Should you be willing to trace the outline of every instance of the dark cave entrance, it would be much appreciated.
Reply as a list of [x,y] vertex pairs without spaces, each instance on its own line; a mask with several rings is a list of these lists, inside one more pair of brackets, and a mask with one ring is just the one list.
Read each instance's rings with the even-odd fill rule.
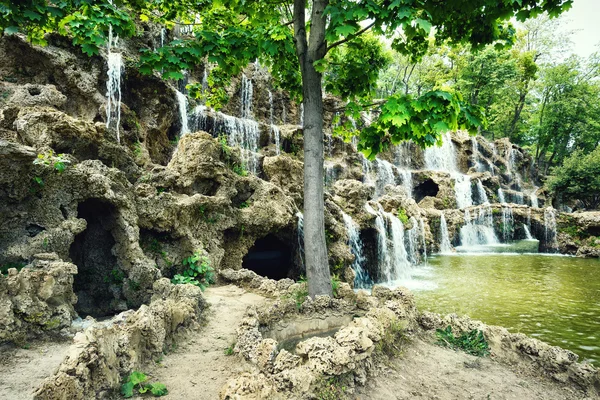
[[242,267],[253,271],[260,275],[268,278],[277,280],[287,278],[297,279],[294,272],[295,268],[292,248],[286,243],[272,234],[270,234],[262,238],[258,239],[243,258]]
[[432,197],[436,197],[439,191],[439,185],[431,179],[428,179],[416,186],[413,191],[415,200],[418,204],[424,198],[428,196]]
[[78,205],[78,217],[87,220],[87,227],[84,231],[77,235],[70,249],[70,257],[72,261],[79,268],[74,280],[74,291],[78,298],[75,308],[81,317],[91,316],[96,318],[112,315],[124,309],[123,304],[118,304],[121,297],[122,286],[125,276],[119,267],[117,257],[111,252],[116,243],[111,231],[116,226],[116,210],[114,206],[96,199],[89,199]]

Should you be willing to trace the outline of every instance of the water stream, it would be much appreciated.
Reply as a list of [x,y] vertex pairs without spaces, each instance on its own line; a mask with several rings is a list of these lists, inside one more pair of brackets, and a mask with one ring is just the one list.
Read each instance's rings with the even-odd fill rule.
[[118,44],[118,36],[113,36],[112,30],[112,26],[109,26],[109,35],[107,49],[108,50],[107,57],[108,70],[107,73],[107,86],[106,127],[110,128],[112,123],[115,127],[118,143],[120,143],[120,129],[121,107],[121,99],[122,95],[121,88],[121,78],[124,68],[122,56],[120,52],[113,52],[113,48],[117,48]]

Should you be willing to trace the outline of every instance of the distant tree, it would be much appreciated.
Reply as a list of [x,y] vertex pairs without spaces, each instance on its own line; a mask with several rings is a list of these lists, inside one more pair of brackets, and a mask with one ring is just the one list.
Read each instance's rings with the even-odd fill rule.
[[582,151],[576,151],[567,158],[561,166],[555,167],[552,171],[552,175],[547,182],[547,186],[550,192],[560,200],[580,202],[587,209],[597,209],[600,205],[600,146],[593,151],[585,156]]

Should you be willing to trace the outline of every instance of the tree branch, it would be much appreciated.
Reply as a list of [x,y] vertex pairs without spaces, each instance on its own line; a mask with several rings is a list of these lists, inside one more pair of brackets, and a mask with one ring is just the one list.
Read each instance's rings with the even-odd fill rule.
[[333,43],[327,47],[327,52],[328,52],[333,48],[345,43],[359,36],[367,31],[375,25],[375,21],[374,21],[366,27],[353,34],[348,36],[345,38]]

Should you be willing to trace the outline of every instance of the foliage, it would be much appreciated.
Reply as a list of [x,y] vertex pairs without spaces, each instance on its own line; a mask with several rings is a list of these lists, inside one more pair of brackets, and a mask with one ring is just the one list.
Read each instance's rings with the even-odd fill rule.
[[582,151],[577,151],[565,160],[562,166],[557,167],[552,171],[552,175],[547,182],[547,187],[551,193],[560,197],[565,200],[580,201],[586,209],[597,209],[600,205],[600,147],[597,147],[594,151],[585,156]]
[[208,258],[203,255],[200,251],[196,251],[193,255],[184,259],[183,264],[186,268],[183,272],[183,274],[177,274],[172,278],[172,283],[177,284],[191,284],[200,287],[202,291],[211,284],[215,282],[215,278],[214,271],[210,265]]
[[377,350],[381,353],[393,357],[399,356],[402,350],[402,346],[407,339],[405,333],[406,325],[399,320],[393,320],[385,330],[381,340],[376,345]]
[[[32,162],[36,165],[41,165],[52,166],[56,172],[60,173],[64,172],[67,166],[71,162],[66,158],[65,154],[61,154],[55,155],[51,149],[50,151],[44,154],[38,154],[37,158]],[[38,180],[35,181],[39,184]]]
[[199,205],[198,210],[202,219],[208,223],[212,224],[216,223],[219,219],[219,215],[210,213],[206,208],[206,205]]
[[233,172],[240,176],[244,176],[242,177],[248,176],[248,171],[243,163],[240,164],[236,163],[232,165],[232,168]]
[[446,330],[438,329],[436,331],[436,335],[438,339],[438,344],[442,346],[449,347],[453,349],[460,349],[472,355],[479,356],[484,356],[489,355],[490,351],[489,346],[484,336],[482,331],[474,330],[464,333],[457,337],[453,334],[451,326],[447,326]]
[[10,268],[16,268],[18,272],[19,271],[23,268],[25,267],[25,263],[17,262],[11,262],[13,263],[8,263],[0,265],[0,274],[7,275]]
[[236,344],[235,342],[231,344],[231,345],[224,349],[224,353],[226,356],[230,356],[234,354],[234,351]]
[[250,206],[250,202],[248,201],[242,201],[244,202],[240,203],[239,208],[241,209],[248,208]]
[[402,209],[403,208],[398,208],[397,211],[397,215],[398,219],[402,222],[403,225],[406,225],[409,221],[409,219],[406,213],[406,210]]
[[173,261],[172,261],[168,258],[168,254],[163,248],[163,246],[161,242],[156,238],[152,238],[152,240],[148,243],[147,248],[148,251],[155,255],[160,256],[167,266],[169,267],[173,265]]
[[286,299],[292,298],[295,301],[296,307],[299,311],[301,309],[302,305],[308,296],[309,295],[308,290],[306,278],[301,275],[297,282],[299,284],[292,292],[287,294],[282,297]]
[[337,290],[339,289],[341,282],[341,280],[339,274],[334,273],[331,277],[331,284],[333,292],[333,296],[335,297],[339,297],[338,296]]
[[352,372],[340,375],[327,377],[322,377],[317,383],[314,391],[315,397],[319,400],[342,400],[348,398],[348,390],[353,379]]
[[144,373],[137,371],[133,371],[127,378],[121,387],[121,394],[126,398],[132,398],[136,390],[139,394],[151,393],[155,397],[165,396],[168,392],[166,386],[160,382],[150,383],[147,382],[148,378]]

